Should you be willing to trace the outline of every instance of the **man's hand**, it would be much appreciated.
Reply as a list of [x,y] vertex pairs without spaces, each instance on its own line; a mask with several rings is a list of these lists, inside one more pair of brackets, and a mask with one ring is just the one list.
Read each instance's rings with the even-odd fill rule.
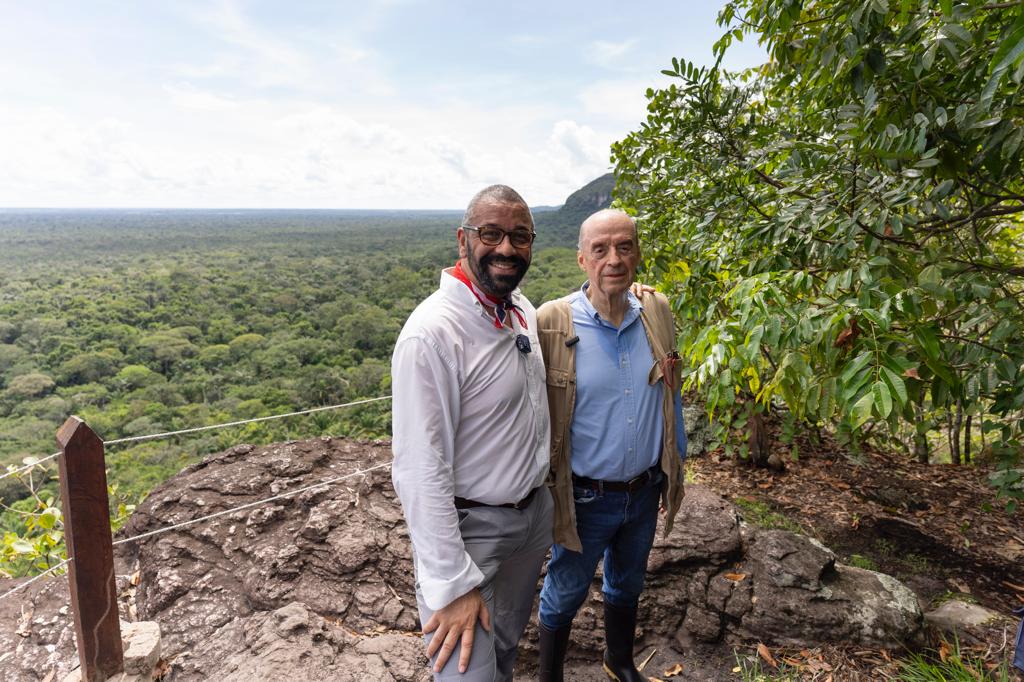
[[478,618],[486,631],[491,632],[490,615],[485,603],[478,590],[475,588],[434,613],[423,627],[424,634],[435,633],[427,648],[428,658],[438,653],[433,672],[439,673],[446,664],[461,636],[461,643],[458,666],[459,672],[464,673],[468,667],[473,643],[476,622]]
[[636,298],[641,298],[644,293],[652,293],[656,291],[654,287],[639,282],[635,282],[630,286],[630,290]]

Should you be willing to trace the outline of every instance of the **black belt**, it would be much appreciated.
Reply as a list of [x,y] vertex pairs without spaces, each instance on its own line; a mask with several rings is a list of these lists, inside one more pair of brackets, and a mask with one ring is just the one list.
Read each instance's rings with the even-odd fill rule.
[[655,465],[629,481],[602,481],[572,474],[573,485],[597,491],[620,492],[633,493],[641,489],[653,480],[660,471],[660,465]]
[[532,489],[524,498],[515,503],[489,504],[455,496],[454,500],[455,508],[461,510],[479,507],[491,507],[508,508],[521,510],[527,507],[535,496],[540,487]]

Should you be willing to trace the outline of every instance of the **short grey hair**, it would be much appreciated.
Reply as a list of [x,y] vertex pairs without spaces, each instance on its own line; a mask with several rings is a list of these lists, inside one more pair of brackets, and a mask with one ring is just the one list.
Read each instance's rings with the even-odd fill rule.
[[533,217],[528,205],[518,192],[506,185],[494,184],[479,191],[470,201],[463,215],[462,225],[472,225],[472,217],[478,206],[482,203],[492,203],[521,205],[525,207],[530,217],[530,228],[534,227]]
[[636,220],[625,211],[617,208],[605,208],[594,213],[589,216],[581,223],[578,237],[577,246],[578,250],[582,250],[583,246],[583,238],[584,226],[591,220],[595,218],[603,218],[613,216],[621,216],[627,218],[630,222],[633,228],[633,235],[635,244],[639,247],[639,238]]

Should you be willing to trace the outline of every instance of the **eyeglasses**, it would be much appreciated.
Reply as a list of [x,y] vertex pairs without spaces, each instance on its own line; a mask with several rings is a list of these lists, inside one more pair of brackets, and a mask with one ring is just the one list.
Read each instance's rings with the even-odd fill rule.
[[536,233],[525,229],[515,229],[507,232],[497,227],[484,226],[480,227],[467,225],[463,225],[461,228],[477,232],[479,239],[484,245],[491,246],[499,246],[507,236],[510,243],[514,248],[525,248],[531,245],[535,239]]

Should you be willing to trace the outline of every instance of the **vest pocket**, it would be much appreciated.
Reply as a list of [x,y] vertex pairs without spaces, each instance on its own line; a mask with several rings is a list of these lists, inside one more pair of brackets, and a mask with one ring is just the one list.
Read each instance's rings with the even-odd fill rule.
[[552,367],[548,367],[546,370],[546,381],[547,385],[556,387],[565,388],[569,382],[569,372],[565,370]]

